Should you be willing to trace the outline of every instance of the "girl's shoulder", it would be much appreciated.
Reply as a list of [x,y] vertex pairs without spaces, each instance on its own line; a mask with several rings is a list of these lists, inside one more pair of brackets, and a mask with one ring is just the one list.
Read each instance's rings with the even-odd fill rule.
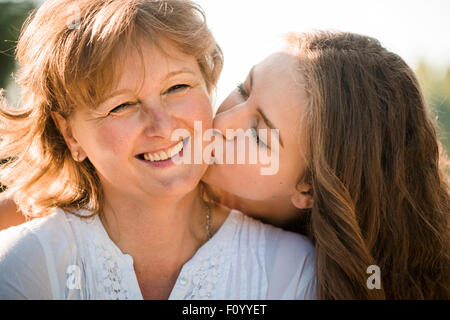
[[253,242],[264,243],[264,249],[272,253],[282,248],[289,252],[293,251],[302,253],[306,255],[313,254],[314,250],[314,246],[306,236],[279,228],[265,223],[246,215],[239,211],[235,210],[231,210],[229,219],[236,225],[235,231],[236,235],[235,236],[250,243]]
[[268,281],[267,298],[272,299],[311,299],[315,298],[314,254],[314,246],[308,238],[302,235],[275,227],[250,217],[236,210],[231,210],[229,219],[231,223],[235,223],[234,234],[234,240],[237,244],[238,249],[242,254],[246,256],[247,262],[252,261],[256,264],[262,265],[261,269]]

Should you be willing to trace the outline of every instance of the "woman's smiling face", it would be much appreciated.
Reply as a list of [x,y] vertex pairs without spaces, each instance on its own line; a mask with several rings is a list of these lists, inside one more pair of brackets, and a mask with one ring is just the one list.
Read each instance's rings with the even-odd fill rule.
[[165,41],[161,41],[160,45],[164,48],[164,52],[154,45],[150,45],[142,40],[141,45],[142,60],[137,52],[128,52],[122,73],[117,84],[104,102],[94,109],[85,107],[80,107],[70,119],[70,134],[64,134],[72,153],[78,152],[81,158],[87,157],[96,169],[100,177],[103,186],[106,190],[116,188],[126,193],[143,194],[160,197],[183,195],[195,188],[206,169],[206,164],[174,164],[171,160],[155,162],[145,160],[160,158],[177,152],[181,138],[175,141],[170,138],[176,129],[185,129],[192,137],[194,133],[194,121],[201,121],[204,130],[212,127],[212,112],[210,98],[201,71],[195,58],[184,54]]
[[247,156],[253,152],[258,152],[258,148],[268,149],[268,153],[273,161],[278,161],[278,169],[274,174],[266,175],[261,175],[261,169],[268,166],[260,164],[212,164],[203,179],[207,183],[243,198],[254,200],[267,200],[290,196],[295,192],[298,180],[305,168],[305,150],[302,120],[306,103],[306,95],[299,82],[298,59],[288,52],[277,52],[252,68],[245,82],[229,95],[219,108],[214,119],[214,128],[222,133],[224,137],[225,144],[235,143],[238,135],[226,137],[226,129],[242,129],[258,134],[260,129],[267,129],[267,133],[272,129],[279,129],[279,149],[275,148],[274,141],[267,136],[261,135],[248,139],[245,152]]

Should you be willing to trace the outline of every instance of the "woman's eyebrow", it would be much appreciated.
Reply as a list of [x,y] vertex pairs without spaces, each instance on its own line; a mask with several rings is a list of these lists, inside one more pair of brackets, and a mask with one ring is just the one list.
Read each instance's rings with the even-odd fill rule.
[[[176,76],[180,74],[190,74],[195,76],[196,74],[195,72],[187,68],[183,68],[178,70],[177,70],[167,73],[162,81],[166,81],[172,77]],[[109,94],[107,98],[106,98],[100,103],[98,104],[100,105],[104,104],[111,99],[112,99],[119,95],[129,93],[135,93],[130,89],[119,89]]]
[[132,92],[132,90],[130,89],[119,89],[121,90],[117,90],[112,93],[109,94],[107,98],[102,101],[102,103],[103,103],[111,99],[123,94],[127,94]]
[[96,110],[97,109],[106,105],[109,101],[115,98],[120,95],[130,94],[134,94],[134,92],[130,89],[119,89],[121,90],[117,90],[110,94],[108,96],[101,100],[101,102],[97,104]]
[[[262,110],[258,107],[257,110],[258,112],[261,116],[268,127],[272,129],[277,129],[273,123],[269,120]],[[278,129],[278,135],[280,143],[280,145],[284,148],[281,135]]]
[[190,74],[195,76],[196,74],[195,72],[187,68],[182,68],[182,69],[170,72],[164,77],[163,81],[167,81],[166,80],[177,75],[185,73]]

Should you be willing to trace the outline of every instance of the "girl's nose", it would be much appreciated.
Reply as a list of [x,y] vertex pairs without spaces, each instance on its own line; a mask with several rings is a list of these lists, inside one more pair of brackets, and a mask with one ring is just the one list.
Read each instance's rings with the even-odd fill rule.
[[248,126],[249,112],[248,107],[245,102],[231,104],[230,101],[224,101],[218,110],[214,119],[213,125],[214,129],[220,131],[226,137],[226,129],[235,129],[233,130],[241,129],[246,130]]

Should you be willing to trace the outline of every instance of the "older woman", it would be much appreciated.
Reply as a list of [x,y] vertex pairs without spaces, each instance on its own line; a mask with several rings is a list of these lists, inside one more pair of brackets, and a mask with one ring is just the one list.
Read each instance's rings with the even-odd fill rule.
[[[201,121],[204,130],[212,126],[210,94],[218,78],[222,64],[222,55],[204,22],[202,11],[190,1],[100,0],[73,1],[51,0],[45,3],[28,22],[19,40],[18,53],[23,106],[17,110],[2,105],[0,158],[11,159],[0,168],[0,181],[9,187],[5,196],[12,195],[23,213],[39,218],[0,233],[0,298],[89,299],[120,299],[213,298],[217,299],[314,298],[313,251],[311,244],[303,237],[265,225],[234,211],[211,205],[205,200],[199,182],[206,169],[206,164],[174,163],[186,154],[195,131],[194,122]],[[171,135],[177,128],[189,133],[172,142]]]

